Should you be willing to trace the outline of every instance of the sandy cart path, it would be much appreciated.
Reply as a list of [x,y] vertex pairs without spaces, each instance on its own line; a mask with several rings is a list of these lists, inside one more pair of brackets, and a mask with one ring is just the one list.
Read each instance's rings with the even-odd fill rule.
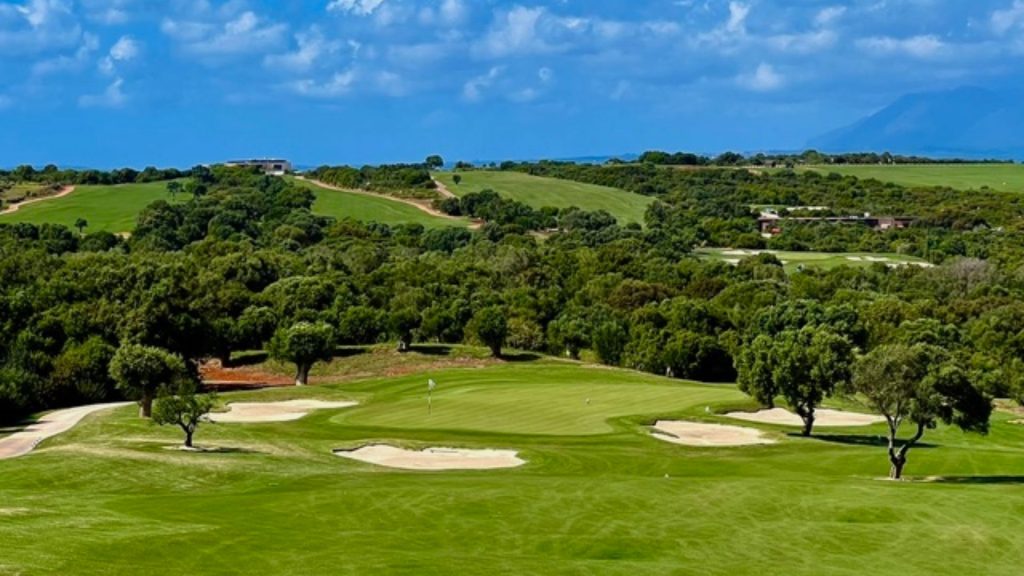
[[0,438],[0,459],[14,458],[28,454],[42,441],[62,433],[72,428],[86,416],[99,411],[131,405],[129,402],[90,405],[60,410],[46,414],[38,421],[28,426],[24,429],[4,438]]
[[11,205],[1,211],[0,210],[0,215],[10,214],[16,212],[25,206],[40,202],[52,200],[64,197],[74,192],[76,188],[73,186],[69,186],[61,189],[57,194],[49,196],[31,199],[14,204]]

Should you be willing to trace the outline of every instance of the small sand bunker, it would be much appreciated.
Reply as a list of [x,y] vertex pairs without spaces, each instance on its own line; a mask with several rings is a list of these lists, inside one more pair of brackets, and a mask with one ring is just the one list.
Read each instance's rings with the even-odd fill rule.
[[[868,414],[840,411],[827,409],[817,409],[815,413],[815,427],[846,427],[865,426],[885,422],[885,418],[881,416]],[[803,426],[803,421],[799,416],[787,410],[780,408],[775,408],[770,410],[763,410],[756,412],[734,412],[725,414],[726,417],[750,422],[790,426]]]
[[736,426],[680,421],[658,421],[654,426],[653,436],[660,440],[688,446],[708,447],[774,444],[775,441],[767,437],[760,431],[755,429]]
[[209,413],[209,420],[218,423],[253,423],[286,422],[298,420],[308,415],[310,411],[319,410],[348,408],[359,404],[351,401],[335,402],[330,402],[315,400],[292,400],[283,402],[261,403],[232,403],[228,405],[228,412]]
[[488,449],[477,450],[446,448],[428,448],[421,451],[409,450],[387,445],[368,445],[355,450],[336,450],[335,454],[341,457],[391,468],[425,471],[466,470],[487,470],[519,467],[527,462],[518,457],[517,451]]

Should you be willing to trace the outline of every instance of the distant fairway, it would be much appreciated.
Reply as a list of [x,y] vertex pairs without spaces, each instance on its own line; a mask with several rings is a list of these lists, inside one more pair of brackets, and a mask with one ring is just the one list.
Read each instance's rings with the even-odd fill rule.
[[377,222],[391,226],[405,224],[420,224],[427,228],[456,227],[468,227],[470,223],[466,219],[446,218],[431,215],[411,205],[381,195],[363,194],[323,188],[307,181],[292,179],[295,184],[311,189],[316,193],[316,201],[313,207],[314,213],[339,219],[350,218],[366,222]]
[[612,188],[559,179],[538,177],[511,171],[469,171],[459,173],[463,179],[459,185],[455,185],[453,179],[454,174],[449,172],[436,173],[435,177],[453,193],[460,196],[490,188],[505,197],[520,201],[535,208],[549,207],[562,208],[575,206],[588,211],[605,210],[613,215],[622,224],[634,222],[643,224],[646,207],[653,202],[652,198]]
[[750,250],[737,250],[722,248],[708,248],[695,250],[697,256],[705,259],[721,261],[736,264],[741,260],[762,253],[771,253],[782,262],[787,270],[792,271],[797,269],[801,266],[830,269],[840,266],[865,267],[880,263],[891,266],[912,265],[927,267],[931,265],[924,260],[911,256],[895,254],[851,253],[798,252],[786,251]]
[[[115,576],[133,574],[248,574],[300,576],[347,574],[471,575],[536,574],[668,575],[672,574],[817,576],[821,574],[919,576],[978,574],[1016,576],[1024,556],[1022,500],[1024,426],[1007,423],[1013,416],[996,413],[989,436],[967,435],[944,426],[926,432],[925,444],[911,452],[908,475],[939,478],[932,482],[880,482],[888,469],[884,446],[876,445],[885,425],[826,430],[809,439],[792,436],[793,428],[743,423],[766,433],[776,445],[735,448],[689,448],[652,439],[647,425],[662,417],[736,424],[705,410],[748,404],[734,387],[702,385],[629,372],[542,360],[477,368],[449,369],[333,385],[223,395],[222,400],[267,402],[298,398],[360,401],[358,407],[318,411],[291,423],[201,425],[196,442],[222,451],[189,454],[163,448],[181,441],[179,431],[141,421],[132,406],[89,416],[72,431],[45,441],[34,454],[0,462],[0,574],[63,574]],[[515,449],[527,463],[515,470],[408,472],[341,459],[332,450],[384,443],[412,448],[438,447]],[[426,408],[426,378],[437,380],[431,415]]]
[[[0,223],[29,223],[36,224],[51,223],[73,227],[78,218],[86,219],[89,225],[85,232],[107,231],[116,233],[133,231],[138,214],[148,205],[158,200],[173,201],[166,189],[167,182],[148,183],[111,186],[77,186],[74,192],[66,197],[43,201],[28,205],[13,213],[0,215]],[[178,194],[176,202],[186,202],[190,198],[184,194]]]
[[994,190],[1012,192],[1024,192],[1024,165],[1012,164],[923,164],[911,165],[863,165],[813,166],[803,167],[798,170],[815,171],[823,174],[834,173],[854,176],[865,179],[871,178],[907,186],[946,186],[957,189],[979,189],[985,185]]

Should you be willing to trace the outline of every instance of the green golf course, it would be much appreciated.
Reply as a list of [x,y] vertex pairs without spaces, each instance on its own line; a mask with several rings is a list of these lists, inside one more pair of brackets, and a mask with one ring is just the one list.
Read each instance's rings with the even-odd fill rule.
[[956,189],[979,189],[983,187],[1006,192],[1024,192],[1024,166],[1017,164],[909,164],[887,165],[836,165],[803,167],[799,170],[815,171],[823,174],[834,173],[858,177],[863,179],[871,178],[886,182],[891,182],[905,186],[944,186]]
[[[202,424],[195,439],[205,454],[167,450],[181,440],[179,432],[139,419],[133,406],[91,415],[71,431],[46,441],[33,454],[0,462],[0,574],[368,574],[793,574],[968,574],[1017,575],[1024,545],[1015,535],[1023,528],[1024,427],[1007,423],[1009,415],[996,414],[988,437],[969,435],[945,427],[926,433],[924,446],[912,450],[907,474],[920,481],[886,482],[887,460],[879,439],[885,426],[818,430],[816,438],[795,438],[793,428],[752,424],[778,443],[766,446],[702,448],[680,446],[651,438],[648,426],[660,417],[738,424],[712,413],[729,408],[753,406],[732,386],[680,382],[637,373],[541,359],[320,386],[222,395],[222,402],[310,398],[360,401],[357,407],[315,412],[296,422],[264,424]],[[516,449],[527,464],[510,470],[411,472],[341,459],[331,452],[374,443],[408,446]],[[426,378],[436,379],[432,413],[426,411]]]

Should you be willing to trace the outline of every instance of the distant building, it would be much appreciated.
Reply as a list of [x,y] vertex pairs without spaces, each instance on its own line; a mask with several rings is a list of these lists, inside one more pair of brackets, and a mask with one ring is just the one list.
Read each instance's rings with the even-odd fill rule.
[[787,217],[763,215],[758,220],[762,234],[774,236],[781,233],[781,223],[792,222],[813,223],[817,222],[832,223],[847,223],[860,224],[878,231],[884,231],[892,229],[904,229],[910,227],[914,222],[914,218],[900,217],[877,217],[868,215],[860,216],[812,217]]
[[259,167],[265,174],[280,176],[292,171],[293,167],[289,161],[281,159],[253,159],[249,160],[239,160],[226,162],[225,165],[235,167]]

